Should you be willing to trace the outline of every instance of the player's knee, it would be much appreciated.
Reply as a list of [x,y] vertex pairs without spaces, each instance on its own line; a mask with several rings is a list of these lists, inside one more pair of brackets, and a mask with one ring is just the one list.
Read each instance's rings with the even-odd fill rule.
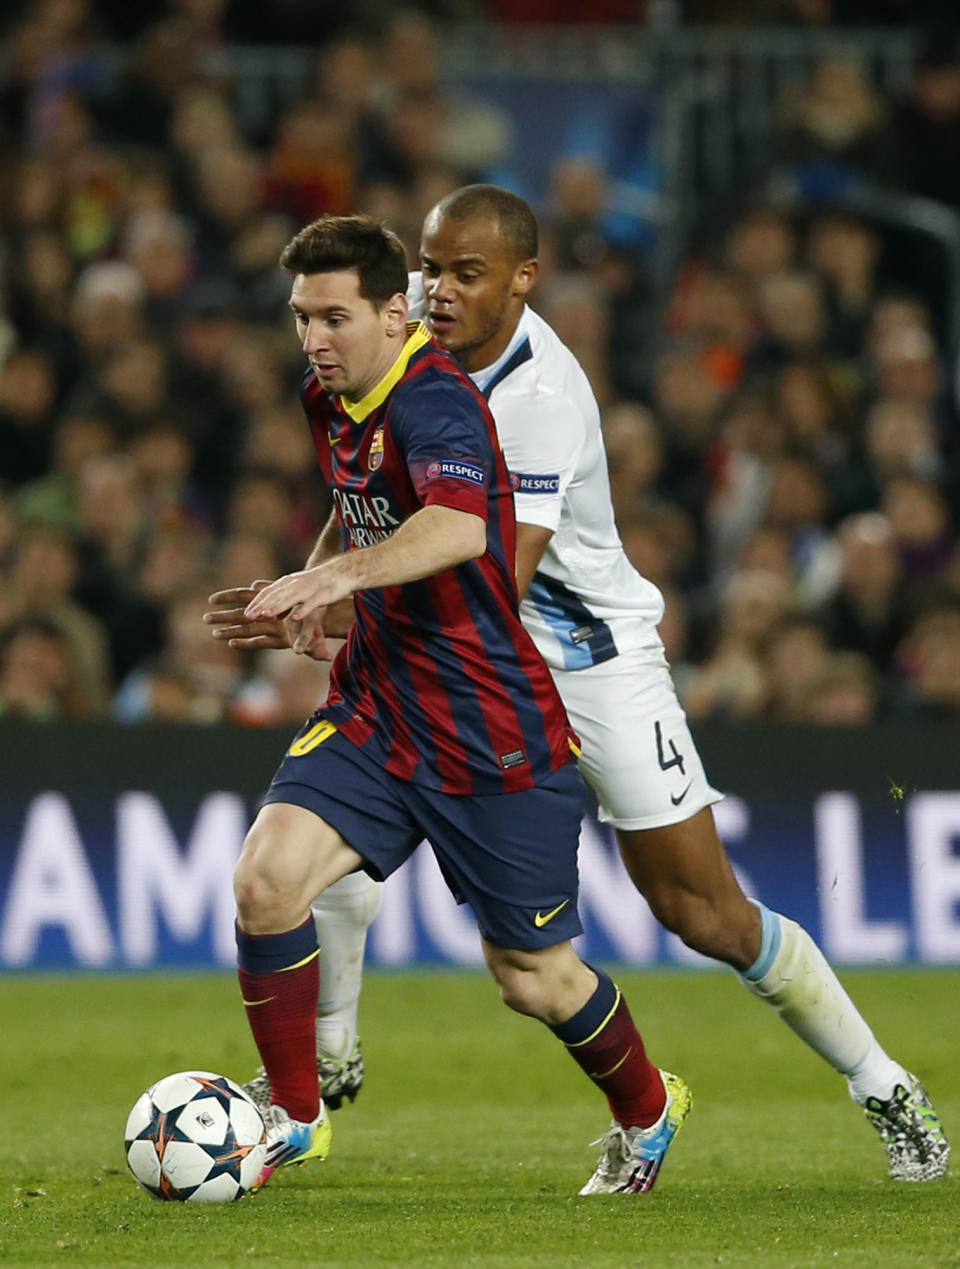
[[567,957],[538,957],[522,965],[503,963],[491,966],[503,1001],[511,1010],[552,1025],[570,1016],[584,995],[584,977],[589,976],[591,986],[593,982],[592,974],[573,953]]
[[264,878],[254,859],[247,857],[241,857],[236,866],[233,879],[235,900],[239,919],[242,926],[247,929],[260,918],[268,907],[268,889]]
[[520,952],[518,961],[501,955],[490,962],[490,967],[499,989],[502,1001],[513,1011],[523,1015],[543,1019],[552,1014],[556,986],[549,966],[542,964],[540,960],[528,957]]
[[299,922],[300,897],[294,886],[286,886],[266,865],[264,853],[256,849],[256,844],[249,839],[234,870],[234,893],[240,925],[249,932],[257,932],[263,928],[272,930],[292,927]]
[[503,1003],[513,1011],[529,1016],[536,1016],[538,993],[535,980],[537,976],[517,967],[500,965],[494,969],[494,975]]

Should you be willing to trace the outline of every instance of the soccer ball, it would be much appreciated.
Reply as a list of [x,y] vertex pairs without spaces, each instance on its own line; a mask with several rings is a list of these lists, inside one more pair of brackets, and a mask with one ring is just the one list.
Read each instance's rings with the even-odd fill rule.
[[158,1199],[170,1201],[227,1202],[241,1198],[260,1177],[266,1154],[266,1134],[260,1112],[241,1088],[227,1077],[204,1071],[188,1071],[171,1074],[150,1087],[135,1103],[127,1120],[125,1134],[126,1162],[139,1185]]

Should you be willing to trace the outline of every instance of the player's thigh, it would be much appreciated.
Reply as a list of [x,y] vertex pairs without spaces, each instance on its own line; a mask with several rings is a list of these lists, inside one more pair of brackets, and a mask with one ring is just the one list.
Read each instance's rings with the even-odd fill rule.
[[582,670],[556,672],[554,677],[573,725],[581,740],[580,770],[597,795],[600,819],[620,829],[648,829],[682,822],[723,797],[709,784],[665,661],[641,650],[620,655],[608,661]]
[[251,888],[302,899],[308,904],[315,895],[357,868],[362,862],[361,857],[334,827],[313,811],[294,804],[272,802],[261,807],[245,839],[235,876],[238,898]]
[[264,799],[264,809],[272,805],[288,805],[302,809],[329,825],[356,853],[351,868],[360,865],[376,880],[382,880],[402,864],[416,847],[423,835],[408,813],[402,794],[403,783],[383,770],[331,724],[310,719],[292,743],[274,777]]

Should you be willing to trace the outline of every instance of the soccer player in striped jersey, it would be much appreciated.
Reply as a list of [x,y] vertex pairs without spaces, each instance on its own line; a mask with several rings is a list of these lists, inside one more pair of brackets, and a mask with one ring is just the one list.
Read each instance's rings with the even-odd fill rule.
[[[489,401],[514,486],[517,521],[517,567],[522,619],[546,659],[583,746],[580,769],[598,797],[601,818],[614,827],[628,872],[659,920],[694,950],[731,965],[749,991],[767,1001],[798,1035],[848,1080],[849,1091],[881,1136],[894,1180],[933,1180],[947,1170],[950,1145],[919,1081],[886,1054],[809,935],[797,923],[744,897],[716,832],[711,806],[721,796],[709,785],[672,684],[657,626],[664,604],[657,588],[637,574],[623,553],[614,521],[596,402],[580,366],[551,329],[525,303],[537,276],[537,225],[526,202],[498,186],[469,186],[448,196],[427,216],[422,237],[422,277],[412,277],[409,299]],[[331,955],[339,964],[359,964],[366,927],[358,898],[331,890],[314,909]],[[245,625],[236,603],[253,592],[247,588],[214,596],[224,608],[211,616],[239,646],[284,646],[283,631]],[[588,1192],[617,1190],[623,1173],[624,1135],[615,1122]],[[335,1016],[355,1027],[359,974],[335,1002]],[[350,1072],[354,1092],[363,1069]]]
[[489,967],[508,1006],[545,1022],[601,1091],[632,1144],[626,1189],[648,1190],[691,1100],[684,1082],[652,1065],[616,985],[580,960],[569,942],[579,932],[576,858],[583,789],[572,755],[578,748],[547,666],[518,618],[515,572],[515,522],[510,482],[488,406],[458,364],[408,312],[404,248],[393,234],[365,216],[327,217],[307,226],[287,246],[280,261],[293,278],[290,304],[309,367],[301,391],[320,464],[333,494],[334,509],[305,568],[259,589],[246,606],[245,621],[285,622],[295,650],[326,657],[323,617],[327,607],[353,595],[357,617],[332,667],[329,697],[291,743],[245,841],[235,874],[239,976],[247,1014],[272,1092],[265,1114],[269,1147],[261,1184],[281,1165],[326,1155],[331,1131],[315,1074],[314,1021],[320,987],[317,935],[310,907],[315,896],[360,868],[381,881],[405,861],[424,837],[430,841],[452,893],[474,909]]

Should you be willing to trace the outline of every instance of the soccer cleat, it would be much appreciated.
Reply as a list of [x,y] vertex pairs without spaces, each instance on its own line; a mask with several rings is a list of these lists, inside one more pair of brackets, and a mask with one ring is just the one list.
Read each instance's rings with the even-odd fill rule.
[[600,1193],[644,1193],[652,1189],[669,1146],[692,1106],[692,1094],[682,1078],[665,1071],[660,1071],[668,1099],[663,1112],[655,1124],[647,1128],[634,1127],[626,1128],[614,1121],[605,1137],[591,1144],[602,1144],[603,1150],[595,1172],[588,1182],[580,1191],[581,1195]]
[[358,1037],[350,1053],[346,1058],[338,1059],[318,1054],[317,1061],[318,1079],[321,1085],[324,1102],[330,1110],[340,1109],[344,1099],[354,1102],[364,1081],[365,1069],[361,1044]]
[[[355,1100],[364,1081],[365,1069],[361,1044],[358,1037],[350,1054],[345,1059],[336,1059],[317,1052],[317,1074],[323,1100],[328,1110],[338,1110],[342,1105],[345,1098],[351,1102]],[[261,1066],[252,1080],[243,1085],[243,1089],[254,1102],[262,1114],[270,1104],[271,1088],[265,1069]]]
[[866,1117],[879,1134],[887,1152],[889,1163],[888,1175],[895,1180],[920,1182],[934,1180],[946,1174],[950,1155],[950,1146],[938,1117],[920,1081],[909,1072],[907,1086],[897,1084],[890,1099],[885,1101],[870,1096],[863,1105]]
[[325,1159],[329,1151],[332,1135],[332,1130],[325,1106],[321,1100],[318,1116],[312,1122],[303,1122],[292,1119],[284,1108],[278,1105],[269,1105],[262,1114],[267,1136],[267,1151],[263,1169],[253,1189],[261,1189],[280,1166],[304,1163],[313,1158]]
[[591,1145],[602,1144],[602,1152],[595,1173],[578,1193],[585,1195],[604,1193],[645,1193],[652,1189],[669,1146],[692,1107],[692,1094],[682,1078],[665,1071],[659,1071],[668,1097],[661,1118],[649,1128],[625,1128],[615,1120],[606,1135]]

